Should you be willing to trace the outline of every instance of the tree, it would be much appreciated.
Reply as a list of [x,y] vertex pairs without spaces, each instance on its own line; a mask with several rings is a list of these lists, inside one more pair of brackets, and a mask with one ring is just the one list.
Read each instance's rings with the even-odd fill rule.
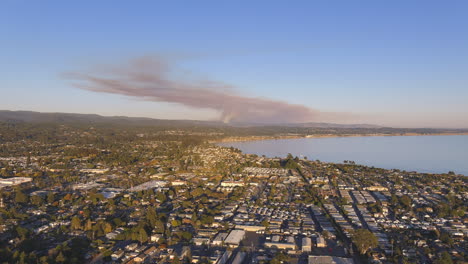
[[66,259],[62,252],[60,252],[57,256],[55,260],[55,261],[59,263],[63,263],[66,262]]
[[202,215],[201,219],[200,220],[203,225],[211,225],[214,221],[214,217],[212,216],[206,215]]
[[172,264],[180,264],[181,262],[179,259],[179,257],[176,253],[172,262]]
[[149,241],[148,240],[148,235],[145,229],[144,228],[140,228],[138,235],[138,239],[141,243]]
[[206,192],[202,189],[204,188],[198,187],[197,188],[193,190],[190,194],[194,197],[196,197],[200,196]]
[[171,221],[171,225],[174,227],[177,227],[181,225],[181,222],[178,220],[175,219]]
[[450,215],[450,211],[451,209],[449,205],[450,204],[444,203],[446,202],[440,202],[436,208],[436,212],[438,217],[445,217]]
[[451,264],[453,263],[452,259],[450,255],[447,251],[444,251],[441,255],[435,262],[437,264]]
[[20,190],[17,190],[15,194],[15,201],[16,203],[20,203],[22,204],[27,203],[29,199],[27,198],[29,197]]
[[322,231],[322,236],[327,239],[330,238],[330,234],[329,231],[325,230]]
[[39,263],[47,264],[48,262],[48,256],[43,256],[39,258]]
[[18,263],[27,263],[27,256],[25,252],[23,251],[22,250],[19,256],[19,260]]
[[147,222],[148,222],[150,226],[154,227],[156,223],[157,219],[157,215],[154,209],[152,208],[148,208],[146,216]]
[[47,202],[50,204],[54,203],[55,199],[55,194],[53,192],[49,192],[47,195]]
[[404,195],[400,198],[400,202],[404,208],[409,209],[411,209],[411,205],[412,201],[410,197],[408,195]]
[[398,201],[398,197],[394,194],[392,194],[391,197],[391,204],[395,206],[397,205]]
[[440,240],[446,244],[450,246],[452,246],[454,242],[453,240],[447,232],[443,232],[440,236]]
[[93,225],[91,219],[87,219],[85,225],[84,224],[84,229],[85,231],[89,231],[92,230]]
[[370,248],[374,248],[378,245],[378,241],[376,236],[368,230],[366,229],[356,229],[352,234],[352,240],[353,242],[356,246],[360,253],[364,255]]
[[71,221],[71,228],[74,230],[81,229],[81,220],[78,218],[80,217],[74,216]]
[[271,259],[270,263],[272,264],[276,264],[285,263],[289,262],[289,257],[285,254],[281,252],[279,252]]
[[192,238],[193,237],[192,233],[185,231],[184,230],[181,234],[181,238],[185,241],[189,242]]
[[19,226],[16,228],[16,232],[20,238],[24,240],[25,239],[27,238],[29,234],[29,230],[26,228]]
[[35,195],[31,197],[31,203],[37,206],[39,206],[43,204],[43,200],[41,196],[37,195]]
[[112,232],[112,225],[110,223],[106,222],[105,222],[101,225],[103,225],[103,230],[105,234]]
[[166,195],[162,192],[158,192],[156,195],[156,198],[159,202],[164,203],[167,199]]

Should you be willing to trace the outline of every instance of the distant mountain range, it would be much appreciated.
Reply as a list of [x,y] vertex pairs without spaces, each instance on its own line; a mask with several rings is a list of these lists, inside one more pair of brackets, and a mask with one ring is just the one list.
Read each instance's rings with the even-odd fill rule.
[[313,128],[380,128],[380,126],[365,124],[340,124],[316,122],[300,123],[269,124],[267,123],[232,123],[226,124],[219,121],[182,120],[176,120],[158,119],[139,117],[113,116],[103,116],[95,114],[60,113],[48,113],[29,111],[20,111],[0,110],[0,122],[21,123],[85,123],[89,124],[98,123],[104,123],[126,125],[168,126],[222,126],[245,127],[258,127],[269,126],[290,127]]
[[27,123],[84,123],[90,124],[97,123],[104,123],[126,125],[172,126],[195,125],[213,126],[222,124],[221,122],[190,120],[172,120],[158,119],[139,117],[111,116],[103,116],[95,114],[60,113],[46,113],[30,111],[18,111],[0,110],[0,122]]
[[312,128],[381,128],[382,126],[373,125],[369,124],[338,124],[334,123],[314,122],[308,122],[306,123],[290,123],[274,124],[252,123],[247,124],[237,123],[232,124],[232,125],[237,126],[270,126],[272,125],[284,127],[291,127]]

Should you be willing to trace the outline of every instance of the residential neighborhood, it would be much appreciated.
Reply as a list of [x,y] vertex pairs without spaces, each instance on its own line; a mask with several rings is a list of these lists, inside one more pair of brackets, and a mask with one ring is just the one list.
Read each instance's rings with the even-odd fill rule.
[[33,139],[2,143],[0,166],[0,240],[0,262],[9,263],[304,263],[450,263],[465,263],[467,251],[468,221],[466,209],[468,195],[467,178],[449,174],[430,174],[373,168],[359,165],[347,161],[341,164],[328,163],[295,157],[267,158],[197,140],[197,136],[184,133],[143,133],[131,138],[126,130],[108,137],[102,129],[81,130],[61,125],[53,143],[36,135]]

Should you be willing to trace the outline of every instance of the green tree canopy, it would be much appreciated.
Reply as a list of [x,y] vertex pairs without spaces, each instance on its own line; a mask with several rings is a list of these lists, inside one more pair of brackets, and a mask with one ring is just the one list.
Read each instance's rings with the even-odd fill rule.
[[356,229],[352,234],[352,240],[361,254],[366,254],[366,253],[369,249],[377,246],[378,242],[377,238],[373,233],[366,229]]
[[17,190],[15,193],[15,201],[16,203],[20,203],[23,204],[28,202],[29,201],[29,197],[20,190]]
[[450,255],[447,251],[444,251],[441,255],[434,263],[439,264],[451,264],[453,263],[452,259]]

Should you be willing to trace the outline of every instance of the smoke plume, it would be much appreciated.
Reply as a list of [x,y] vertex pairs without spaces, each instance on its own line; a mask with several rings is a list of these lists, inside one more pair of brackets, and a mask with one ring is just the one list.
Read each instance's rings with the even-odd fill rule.
[[96,92],[122,95],[157,102],[164,102],[175,103],[194,108],[212,109],[219,112],[222,122],[239,122],[286,123],[300,122],[321,121],[324,116],[330,115],[335,116],[335,114],[321,112],[302,105],[290,104],[286,102],[238,95],[231,86],[216,81],[187,81],[180,77],[176,77],[172,65],[166,60],[151,56],[147,56],[132,60],[118,67],[101,67],[98,71],[88,72],[73,72],[66,75],[70,79],[74,80],[73,84],[78,88]]

